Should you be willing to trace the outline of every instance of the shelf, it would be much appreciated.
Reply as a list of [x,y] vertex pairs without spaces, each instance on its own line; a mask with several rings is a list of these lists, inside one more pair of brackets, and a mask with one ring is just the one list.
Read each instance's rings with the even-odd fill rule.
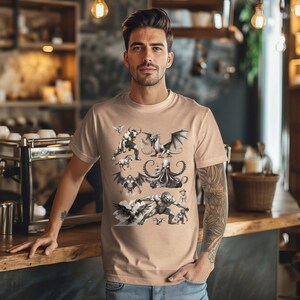
[[221,13],[223,16],[223,28],[219,29],[212,27],[173,27],[172,30],[175,37],[184,38],[196,38],[215,39],[219,39],[234,40],[238,42],[243,42],[243,35],[236,27],[232,25],[233,19],[233,1],[227,0],[175,0],[171,1],[165,0],[148,0],[148,7],[156,7],[168,9],[182,10],[184,9],[190,11],[191,13],[196,12],[205,11],[211,13],[215,11]]
[[26,50],[39,50],[44,51],[42,50],[44,46],[51,46],[53,47],[53,51],[74,51],[77,49],[77,45],[74,43],[70,43],[56,44],[45,42],[41,42],[37,43],[20,43],[19,48],[19,49]]
[[289,90],[300,90],[300,84],[293,84],[289,86],[288,89]]
[[2,108],[9,107],[24,107],[24,108],[28,107],[28,108],[32,107],[36,107],[55,108],[75,108],[79,107],[79,105],[78,101],[68,104],[59,104],[57,103],[53,104],[42,101],[31,101],[22,100],[18,101],[7,101],[3,103],[0,103],[0,107]]
[[238,42],[242,42],[243,40],[243,34],[239,31],[237,27],[233,26],[228,27],[230,28],[226,28],[218,29],[214,28],[190,27],[176,27],[172,28],[173,33],[175,37],[180,38],[193,38],[214,39],[223,39],[221,38],[229,39],[233,39]]
[[77,3],[70,1],[49,0],[19,0],[20,6],[22,8],[27,8],[31,9],[35,8],[40,9],[41,6],[45,7],[44,8],[56,10],[59,9],[67,9],[71,7],[76,7]]
[[[0,50],[16,50],[14,59],[20,60],[22,65],[15,64],[9,67],[13,68],[13,74],[25,74],[31,81],[28,87],[24,83],[23,93],[18,90],[12,94],[9,86],[14,84],[14,78],[11,77],[7,86],[7,101],[0,103],[0,116],[2,120],[8,117],[15,118],[19,109],[25,118],[29,118],[35,110],[40,110],[43,117],[48,120],[50,126],[58,132],[67,132],[72,133],[76,129],[79,117],[80,100],[79,102],[78,43],[79,5],[78,1],[49,0],[0,0],[0,19],[3,15],[8,21],[4,24],[9,24],[9,32],[2,33],[0,40]],[[68,96],[60,95],[59,91],[63,93],[63,89],[70,91],[69,83],[71,83],[71,89],[73,102],[67,103],[50,103],[42,99],[43,87],[53,87],[57,98],[67,99]],[[58,78],[68,82],[57,91],[54,83]],[[55,44],[51,42],[54,37],[62,37],[63,44]],[[22,26],[17,26],[17,22],[21,14],[24,18]],[[50,46],[54,49],[50,52],[43,51],[43,46]],[[49,64],[51,64],[49,74],[40,80],[40,76],[44,76],[47,71]],[[11,95],[15,96],[16,100],[10,100]],[[30,68],[25,69],[27,62]],[[17,76],[15,80],[20,80]],[[34,62],[37,61],[38,65]]]
[[14,42],[11,40],[6,40],[0,39],[0,48],[4,49],[8,49],[13,47],[14,46]]
[[223,8],[223,1],[221,0],[188,0],[190,1],[184,0],[175,0],[171,1],[165,0],[152,0],[150,4],[151,6],[156,7],[175,9],[187,9],[191,11],[221,11]]

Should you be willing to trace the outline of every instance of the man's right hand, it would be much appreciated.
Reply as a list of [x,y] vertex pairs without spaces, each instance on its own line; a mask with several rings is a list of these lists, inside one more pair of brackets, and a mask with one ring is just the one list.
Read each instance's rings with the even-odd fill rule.
[[43,247],[45,248],[44,253],[46,255],[50,255],[58,246],[56,238],[54,238],[50,235],[49,234],[45,234],[43,235],[32,242],[27,242],[11,247],[5,251],[12,254],[20,251],[29,249],[29,251],[28,258],[32,258],[36,252],[39,247]]

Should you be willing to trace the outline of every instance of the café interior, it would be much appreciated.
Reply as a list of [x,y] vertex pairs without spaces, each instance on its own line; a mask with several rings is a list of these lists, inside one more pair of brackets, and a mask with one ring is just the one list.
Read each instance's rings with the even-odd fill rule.
[[[218,124],[228,155],[226,167],[229,196],[229,215],[224,237],[217,258],[217,266],[208,281],[209,298],[215,300],[245,300],[300,299],[300,48],[300,0],[294,0],[38,0],[0,0],[0,242],[0,299],[93,299],[104,299],[104,285],[100,235],[102,211],[101,171],[95,168],[92,175],[100,180],[98,185],[88,184],[67,216],[59,238],[59,246],[49,258],[40,252],[29,262],[25,251],[15,254],[7,254],[6,249],[17,244],[33,240],[45,230],[57,184],[72,153],[68,145],[86,112],[95,104],[130,89],[130,76],[123,62],[124,47],[120,25],[126,17],[136,10],[156,7],[165,9],[171,20],[174,37],[173,48],[175,59],[171,68],[167,70],[166,79],[168,88],[210,108]],[[199,210],[199,248],[201,244],[203,213],[206,204],[198,177],[195,183]]]

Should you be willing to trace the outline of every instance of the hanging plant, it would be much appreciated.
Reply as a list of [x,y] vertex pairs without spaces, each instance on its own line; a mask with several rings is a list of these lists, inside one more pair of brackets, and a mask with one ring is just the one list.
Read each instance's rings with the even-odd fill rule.
[[244,35],[244,50],[241,54],[242,56],[241,58],[240,69],[245,75],[249,84],[252,85],[258,76],[259,72],[259,64],[262,47],[262,31],[254,28],[251,24],[251,18],[254,12],[254,5],[251,1],[249,2],[241,1],[237,6],[239,11],[238,20],[240,24],[240,28]]

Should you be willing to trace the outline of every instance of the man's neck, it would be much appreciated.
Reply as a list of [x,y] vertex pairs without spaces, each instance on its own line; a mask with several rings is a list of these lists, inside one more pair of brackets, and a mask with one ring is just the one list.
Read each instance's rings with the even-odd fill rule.
[[165,85],[159,86],[159,85],[144,87],[146,86],[141,86],[132,84],[131,87],[130,96],[131,100],[137,103],[147,105],[151,105],[159,103],[165,100],[168,96],[169,91],[167,89]]

